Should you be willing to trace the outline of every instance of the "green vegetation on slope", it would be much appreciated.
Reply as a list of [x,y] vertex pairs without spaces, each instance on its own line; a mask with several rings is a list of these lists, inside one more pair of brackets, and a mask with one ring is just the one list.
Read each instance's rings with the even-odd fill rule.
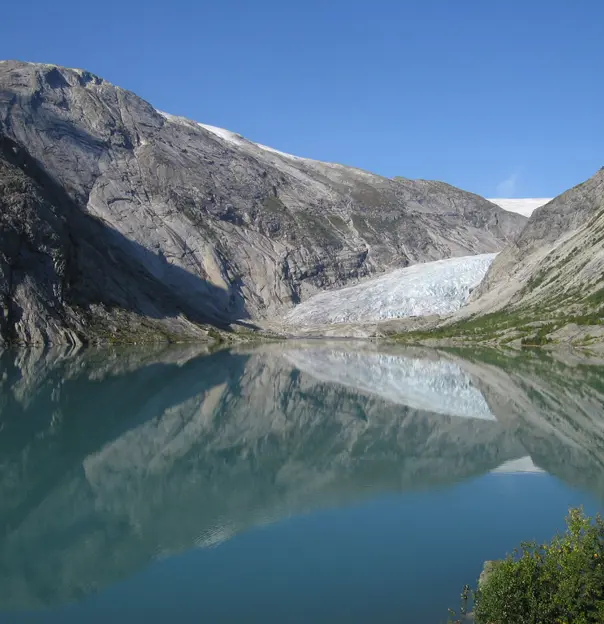
[[559,342],[582,347],[604,342],[604,210],[602,206],[602,170],[589,181],[572,189],[552,202],[548,212],[537,211],[514,244],[507,247],[506,251],[496,258],[483,283],[478,287],[476,299],[473,304],[478,313],[471,317],[445,320],[431,330],[395,335],[396,340],[407,342],[441,341],[471,343],[491,343],[536,346]]
[[484,315],[477,315],[446,325],[442,325],[432,329],[408,332],[391,336],[394,340],[402,342],[420,342],[432,339],[438,340],[449,339],[473,343],[494,342],[505,344],[517,341],[526,346],[547,344],[556,340],[549,335],[562,328],[571,324],[582,326],[604,326],[604,288],[585,299],[582,305],[562,305],[559,298],[551,300],[545,304],[522,308],[508,308]]

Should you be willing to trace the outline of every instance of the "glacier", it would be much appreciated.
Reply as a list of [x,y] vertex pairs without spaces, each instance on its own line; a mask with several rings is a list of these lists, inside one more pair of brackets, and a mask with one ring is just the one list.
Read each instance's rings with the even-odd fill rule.
[[396,270],[353,286],[318,294],[297,306],[285,316],[285,322],[294,325],[316,325],[383,320],[395,318],[436,314],[449,314],[459,309],[466,302],[472,288],[480,283],[497,254],[490,254],[459,257],[419,264]]

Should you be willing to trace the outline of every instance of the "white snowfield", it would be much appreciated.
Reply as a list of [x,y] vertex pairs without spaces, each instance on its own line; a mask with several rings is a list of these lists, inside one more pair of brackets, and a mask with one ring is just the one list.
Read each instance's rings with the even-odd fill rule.
[[449,416],[487,420],[496,420],[479,389],[473,385],[470,375],[455,363],[443,360],[434,360],[380,353],[359,352],[322,348],[290,349],[283,354],[295,367],[324,382],[337,383],[368,394],[377,395],[390,402],[416,409]]
[[488,198],[489,201],[508,211],[516,213],[529,217],[538,208],[546,204],[552,200],[552,198],[515,198],[511,199],[501,198]]
[[286,324],[317,325],[351,322],[366,322],[414,316],[423,316],[435,314],[449,314],[459,309],[467,300],[471,289],[480,283],[497,254],[482,254],[473,256],[460,257],[420,264],[397,270],[354,286],[318,294],[294,308],[286,317]]

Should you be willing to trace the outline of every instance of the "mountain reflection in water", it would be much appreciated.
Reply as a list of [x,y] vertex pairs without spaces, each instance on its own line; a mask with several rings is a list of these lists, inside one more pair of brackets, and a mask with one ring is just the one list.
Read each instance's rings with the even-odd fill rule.
[[491,472],[544,471],[604,502],[604,369],[596,363],[567,356],[565,360],[537,352],[505,354],[493,351],[444,352],[426,349],[380,348],[365,344],[314,341],[238,348],[209,355],[195,347],[67,351],[62,350],[5,352],[1,357],[0,460],[0,610],[38,608],[77,601],[141,570],[155,559],[199,547],[214,546],[250,528],[307,512],[369,499],[380,493],[428,489],[455,483]]

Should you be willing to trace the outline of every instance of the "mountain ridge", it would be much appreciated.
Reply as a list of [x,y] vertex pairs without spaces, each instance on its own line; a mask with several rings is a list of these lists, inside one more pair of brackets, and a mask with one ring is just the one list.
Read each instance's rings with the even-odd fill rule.
[[[17,149],[24,158],[4,175],[35,183],[40,194],[45,187],[22,166],[27,159],[62,191],[67,201],[52,206],[56,229],[52,235],[63,241],[50,256],[38,240],[29,236],[27,253],[16,243],[14,255],[0,259],[0,292],[5,313],[1,333],[3,341],[32,342],[175,339],[204,337],[207,324],[222,326],[241,320],[274,319],[319,291],[353,284],[366,277],[421,262],[471,254],[497,252],[521,230],[525,218],[503,210],[483,198],[439,182],[392,180],[350,167],[287,156],[247,141],[237,146],[193,121],[168,120],[147,102],[89,72],[50,65],[6,61],[0,64],[0,131],[8,150]],[[16,205],[25,198],[5,195],[10,223],[2,225],[4,234],[17,241],[14,230],[31,231],[30,223],[21,221]],[[73,250],[81,238],[91,241],[91,254],[104,259],[98,264]],[[70,268],[81,280],[66,281],[60,271],[41,269],[39,265]],[[15,288],[27,281],[28,287],[15,299]],[[79,215],[75,225],[65,212]],[[101,286],[82,288],[81,281]]]

